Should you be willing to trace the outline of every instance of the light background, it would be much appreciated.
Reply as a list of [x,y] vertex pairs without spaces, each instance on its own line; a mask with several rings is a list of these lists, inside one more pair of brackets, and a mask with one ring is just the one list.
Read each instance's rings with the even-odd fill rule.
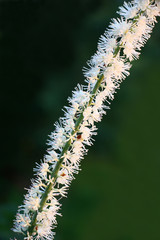
[[[87,60],[93,55],[96,49],[98,39],[108,25],[111,18],[117,16],[115,13],[123,1],[119,0],[108,1],[104,0],[15,0],[9,1],[0,1],[0,46],[1,98],[1,151],[0,174],[0,240],[5,240],[15,236],[10,230],[17,208],[23,201],[24,187],[29,187],[30,179],[33,175],[32,169],[45,153],[47,136],[54,128],[53,123],[63,114],[62,107],[67,104],[66,100],[77,83],[83,83],[82,68]],[[157,24],[151,38],[143,50],[140,59],[133,63],[131,74],[122,84],[116,95],[109,111],[101,123],[96,124],[99,129],[93,146],[89,149],[89,153],[82,162],[82,170],[73,182],[69,191],[68,198],[62,201],[62,218],[58,217],[58,224],[55,240],[149,240],[160,240],[159,228],[160,222],[160,137],[160,101],[159,97],[160,85],[160,24]]]

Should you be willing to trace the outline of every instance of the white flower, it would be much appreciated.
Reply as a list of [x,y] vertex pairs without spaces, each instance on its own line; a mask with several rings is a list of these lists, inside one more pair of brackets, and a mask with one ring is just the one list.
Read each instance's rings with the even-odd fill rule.
[[125,33],[130,29],[132,23],[130,22],[128,22],[122,18],[121,19],[117,18],[119,19],[113,19],[113,22],[110,24],[109,29],[110,27],[109,33],[112,35],[118,36],[122,36]]
[[43,177],[46,178],[47,177],[47,173],[51,172],[50,171],[49,168],[49,164],[45,162],[42,162],[41,165],[37,164],[37,168],[32,169],[37,172],[39,172],[39,177],[40,175],[43,179]]
[[58,154],[53,150],[49,150],[47,151],[48,153],[49,154],[45,155],[45,162],[52,163],[53,161],[57,161],[58,159]]
[[104,35],[101,36],[98,43],[98,48],[100,52],[102,50],[106,52],[112,52],[112,54],[117,45],[117,41],[115,36],[110,36],[108,32],[108,30],[107,30]]
[[83,143],[80,141],[76,141],[73,143],[72,150],[74,154],[81,154],[83,151]]
[[34,197],[36,196],[31,197],[33,196],[29,196],[29,198],[25,200],[24,205],[25,203],[25,207],[29,210],[33,211],[37,211],[40,206],[40,200],[39,196]]
[[91,115],[92,111],[92,107],[90,106],[86,108],[83,113],[84,119],[84,120],[88,120]]
[[143,11],[145,11],[148,6],[149,6],[150,2],[150,0],[137,0],[134,2],[137,2],[139,8]]
[[78,87],[75,92],[74,90],[73,92],[73,96],[71,100],[70,98],[70,102],[73,104],[75,101],[79,106],[83,106],[89,101],[90,95],[90,93],[85,91],[84,92],[82,88],[79,84]]
[[113,59],[113,62],[111,66],[106,69],[106,74],[108,73],[113,77],[116,79],[123,79],[127,76],[129,75],[129,70],[131,66],[130,64],[126,62],[126,64],[123,59],[118,56],[118,57]]
[[156,17],[154,16],[159,16],[160,14],[160,8],[155,7],[157,6],[152,6],[152,5],[148,7],[146,11],[147,15],[148,15],[149,21],[150,24],[154,24],[155,21],[156,23]]
[[103,63],[106,65],[104,66],[108,66],[108,64],[112,63],[113,59],[113,52],[107,52],[107,53],[103,55]]
[[77,164],[77,162],[78,162],[80,158],[79,154],[72,154],[70,158],[71,163],[73,164]]
[[61,184],[67,184],[69,179],[70,179],[69,174],[68,176],[68,171],[65,169],[61,169],[58,174],[57,182]]
[[120,10],[116,13],[118,13],[122,16],[126,18],[127,19],[134,18],[136,15],[139,9],[138,8],[136,5],[131,5],[133,4],[129,2],[129,3],[124,2],[124,5],[121,7],[119,7]]
[[139,59],[138,58],[140,54],[141,53],[135,50],[135,46],[131,43],[129,41],[127,42],[126,43],[124,47],[124,53],[129,60],[131,61],[135,59]]
[[73,130],[75,125],[73,118],[71,119],[67,119],[65,123],[65,129],[67,132]]

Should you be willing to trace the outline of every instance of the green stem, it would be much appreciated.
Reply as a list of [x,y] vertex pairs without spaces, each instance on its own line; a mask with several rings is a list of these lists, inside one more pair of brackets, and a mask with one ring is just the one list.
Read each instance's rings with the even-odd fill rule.
[[[46,188],[44,193],[43,193],[42,197],[38,211],[35,211],[33,214],[32,220],[28,229],[30,236],[32,236],[34,229],[36,225],[38,212],[41,212],[47,200],[48,196],[48,195],[52,189],[57,179],[58,173],[61,167],[63,161],[63,157],[66,152],[67,152],[71,145],[71,140],[68,140],[64,146],[60,155],[60,157],[56,164],[56,165],[51,175],[51,179],[53,179]],[[75,129],[72,131],[71,136],[73,136],[78,130],[84,118],[83,113],[86,108],[91,105],[95,95],[101,84],[104,78],[104,76],[102,73],[98,78],[93,90],[92,90],[90,99],[87,105],[83,110],[79,116],[75,124]],[[123,43],[119,43],[117,47],[114,52],[114,58],[117,56],[123,46]],[[142,12],[133,19],[133,25],[137,22],[140,16],[143,12]],[[131,29],[129,30],[132,30],[132,26]]]
[[[36,225],[38,212],[41,212],[47,200],[48,196],[48,195],[52,189],[52,188],[56,181],[58,174],[59,170],[60,170],[63,159],[64,154],[67,152],[71,145],[71,140],[68,140],[64,146],[60,155],[60,157],[56,164],[56,165],[51,175],[51,179],[53,179],[46,188],[44,193],[43,193],[42,197],[38,211],[35,211],[32,218],[29,229],[28,229],[30,236],[32,236],[34,229]],[[75,128],[72,132],[71,136],[73,136],[78,130],[84,118],[83,113],[86,108],[91,105],[94,97],[102,82],[104,78],[104,74],[100,75],[97,81],[93,90],[92,91],[91,96],[89,102],[82,112],[81,113],[77,120],[75,124]]]

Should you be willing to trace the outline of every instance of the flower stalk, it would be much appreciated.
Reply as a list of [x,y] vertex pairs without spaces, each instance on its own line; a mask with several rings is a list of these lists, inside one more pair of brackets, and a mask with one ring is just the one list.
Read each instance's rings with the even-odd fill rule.
[[[35,212],[33,216],[32,220],[28,229],[29,234],[32,236],[33,231],[36,225],[36,220],[38,212],[42,212],[44,206],[48,197],[48,195],[52,189],[53,186],[56,181],[56,180],[58,176],[58,172],[60,169],[63,162],[63,157],[65,153],[66,153],[69,148],[71,144],[71,140],[68,140],[65,145],[60,156],[59,160],[57,162],[53,172],[52,171],[51,178],[53,179],[52,181],[47,187],[44,193],[43,194],[38,211]],[[93,90],[88,104],[87,107],[91,105],[95,94],[104,78],[104,75],[100,75],[98,79],[96,84]],[[83,111],[78,118],[75,125],[75,129],[72,132],[72,136],[77,132],[79,128],[81,123],[82,123],[84,117],[83,116]]]
[[80,163],[87,151],[86,146],[91,146],[93,141],[92,136],[97,135],[95,123],[101,121],[102,117],[110,107],[104,104],[107,100],[107,103],[114,99],[114,95],[119,87],[121,82],[128,76],[132,61],[139,58],[141,49],[149,38],[156,21],[156,17],[160,15],[160,6],[158,1],[148,0],[134,0],[130,3],[125,3],[119,10],[120,18],[113,19],[109,27],[100,38],[98,45],[98,50],[88,63],[89,68],[84,69],[85,85],[78,85],[69,101],[69,107],[64,107],[64,117],[60,118],[59,122],[55,124],[55,131],[52,132],[48,143],[49,147],[43,161],[33,170],[36,172],[36,178],[32,180],[32,185],[25,196],[24,204],[19,209],[16,218],[13,230],[24,235],[24,240],[52,240],[54,236],[53,230],[56,225],[56,215],[60,215],[59,212],[61,205],[58,200],[59,197],[66,197],[69,185],[79,171]]

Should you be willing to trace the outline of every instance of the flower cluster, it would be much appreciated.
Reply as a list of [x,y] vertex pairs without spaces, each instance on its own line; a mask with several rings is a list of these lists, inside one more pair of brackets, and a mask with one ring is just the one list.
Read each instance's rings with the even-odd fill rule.
[[92,136],[96,135],[97,128],[94,123],[101,121],[103,115],[109,107],[104,105],[105,102],[109,103],[114,98],[114,94],[119,87],[121,82],[129,75],[129,71],[131,67],[131,61],[139,57],[141,49],[149,38],[156,21],[156,16],[160,16],[160,7],[158,1],[142,0],[134,0],[130,3],[124,3],[117,13],[121,16],[117,19],[113,19],[103,36],[100,37],[97,51],[88,63],[88,68],[84,68],[85,85],[78,85],[73,92],[72,97],[68,99],[69,103],[69,107],[64,107],[64,116],[55,125],[55,131],[51,133],[48,143],[49,147],[43,161],[33,170],[36,172],[36,178],[32,180],[32,184],[25,197],[23,205],[19,207],[14,226],[14,231],[24,234],[24,240],[33,240],[44,239],[51,240],[54,236],[53,229],[56,225],[56,215],[60,215],[59,210],[61,206],[58,200],[62,197],[66,197],[68,188],[71,182],[74,178],[74,174],[79,172],[81,160],[87,152],[86,146],[92,145],[93,141]]

